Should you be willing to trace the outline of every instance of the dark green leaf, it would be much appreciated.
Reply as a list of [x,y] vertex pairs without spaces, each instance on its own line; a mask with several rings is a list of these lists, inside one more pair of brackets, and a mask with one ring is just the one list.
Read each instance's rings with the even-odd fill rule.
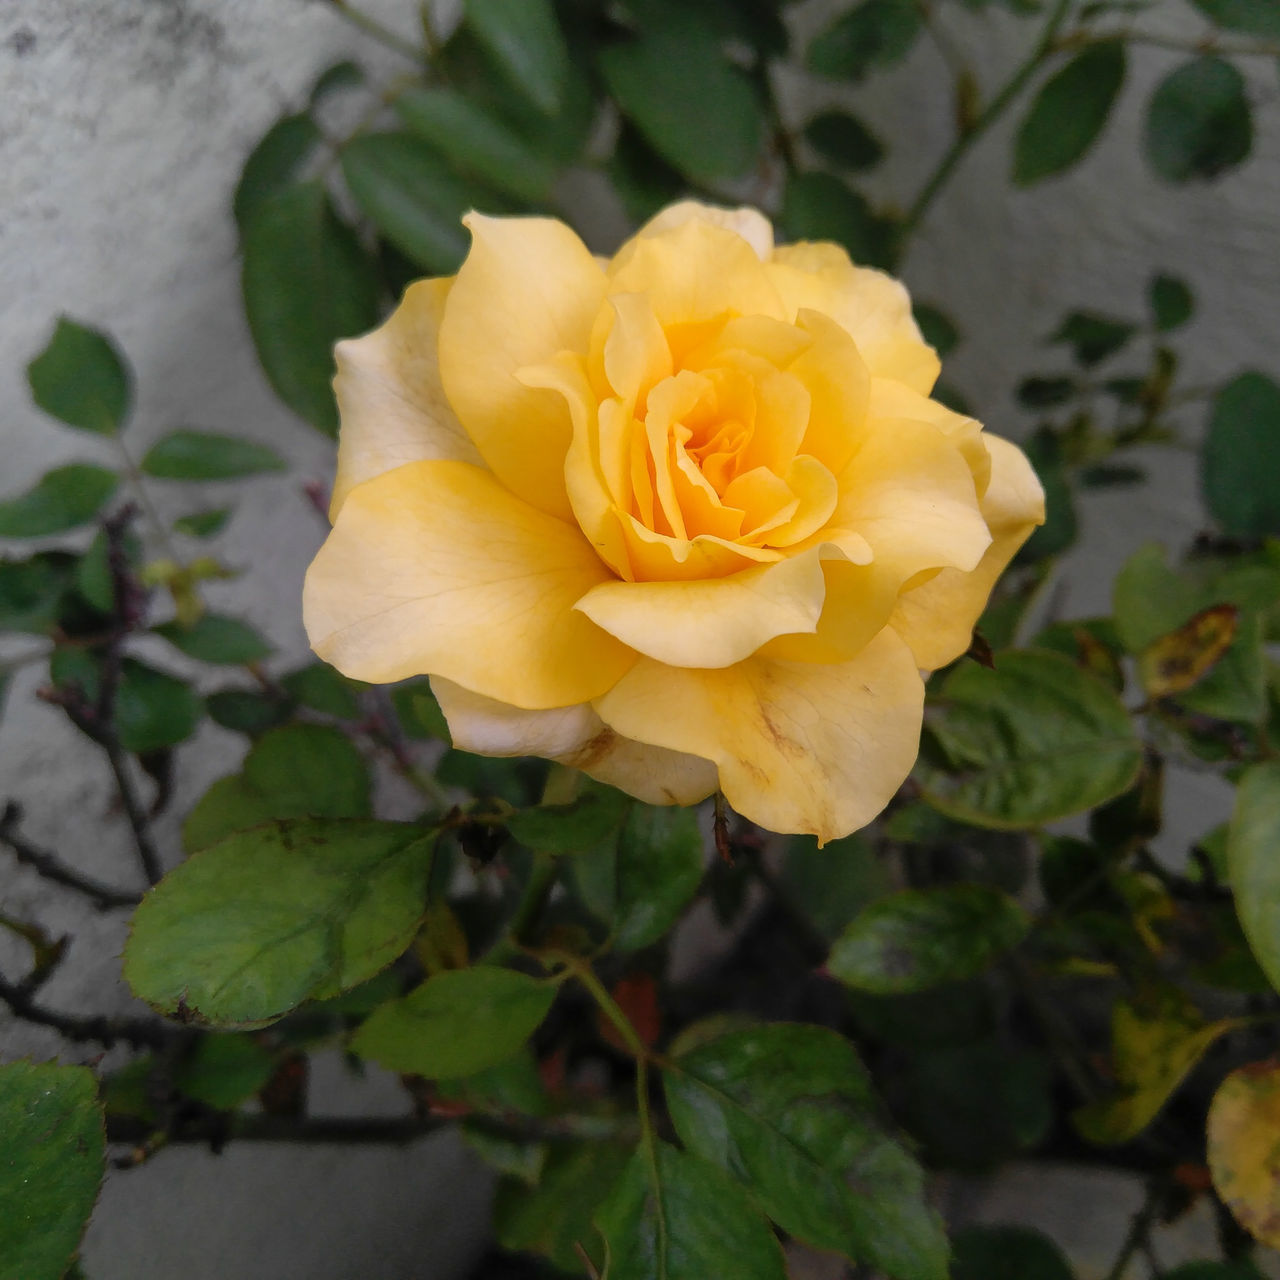
[[599,66],[619,108],[661,156],[681,172],[697,181],[738,177],[752,169],[760,148],[762,128],[761,111],[755,88],[745,72],[725,58],[713,33],[694,21],[684,21],[600,51]]
[[875,167],[884,156],[884,145],[856,116],[840,111],[826,111],[811,119],[805,127],[804,136],[809,143],[829,161],[839,167],[852,171],[862,171]]
[[1244,79],[1234,66],[1217,57],[1205,55],[1183,65],[1162,79],[1151,100],[1146,120],[1145,138],[1147,157],[1157,173],[1168,181],[1180,183],[1196,179],[1208,180],[1246,160],[1252,147],[1253,125]]
[[531,147],[530,143],[454,89],[442,88],[411,89],[398,97],[395,106],[410,131],[432,146],[457,169],[487,183],[490,187],[535,204],[545,202],[557,174],[555,166]]
[[123,359],[107,335],[63,316],[58,321],[53,336],[43,352],[27,365],[27,376],[33,399],[42,410],[68,425],[103,435],[113,435],[118,431],[131,407],[130,375]]
[[787,232],[793,239],[832,240],[846,248],[854,261],[862,264],[882,266],[888,264],[893,255],[894,225],[875,213],[863,196],[834,175],[820,172],[801,173],[792,171],[784,192],[781,221]]
[[1157,639],[1174,631],[1185,623],[1205,605],[1219,602],[1203,600],[1203,592],[1194,582],[1171,569],[1166,562],[1164,549],[1158,544],[1150,543],[1143,546],[1126,561],[1114,580],[1112,606],[1117,635],[1127,650],[1136,655]]
[[0,1264],[4,1275],[20,1280],[62,1280],[78,1248],[95,1201],[104,1167],[105,1137],[95,1078],[89,1068],[20,1062],[0,1066],[0,1130],[4,1134],[0,1173],[0,1202],[6,1209],[0,1216]]
[[1076,362],[1086,366],[1091,366],[1117,353],[1128,341],[1136,330],[1136,325],[1103,315],[1087,312],[1074,312],[1069,314],[1048,341],[1052,343],[1065,343],[1071,346]]
[[548,115],[556,115],[561,106],[570,69],[568,52],[550,0],[464,0],[464,21],[495,64],[512,85],[522,91],[539,110]]
[[70,586],[77,569],[74,557],[62,552],[43,552],[24,560],[0,559],[0,630],[46,634],[56,623],[64,595]]
[[20,496],[0,501],[0,537],[11,538],[39,537],[65,531],[90,521],[110,499],[116,490],[118,478],[113,472],[93,464],[68,464],[45,473],[35,486]]
[[182,480],[222,480],[284,469],[285,463],[272,448],[244,438],[191,430],[177,430],[162,438],[152,445],[140,463],[141,471],[154,477]]
[[874,902],[860,913],[836,940],[827,964],[831,972],[847,985],[877,994],[911,992],[975,976],[1024,938],[1030,924],[1023,910],[1002,891],[985,885],[969,884],[904,890]]
[[338,219],[323,187],[317,182],[288,187],[265,201],[244,232],[242,282],[247,320],[264,370],[280,398],[299,415],[332,436],[339,424],[331,387],[334,370],[332,348],[336,340],[370,329],[377,319],[377,271],[348,226]]
[[1126,68],[1124,43],[1117,39],[1086,46],[1041,87],[1020,127],[1014,146],[1013,182],[1026,187],[1067,169],[1079,161],[1102,132],[1123,82]]
[[188,656],[207,663],[237,665],[258,661],[272,653],[272,646],[251,627],[239,619],[205,612],[192,626],[187,627],[175,621],[159,625],[153,630]]
[[1188,286],[1181,280],[1161,273],[1152,279],[1149,289],[1149,303],[1157,331],[1166,332],[1176,329],[1190,320],[1194,309],[1193,296]]
[[[742,1178],[765,1211],[787,1232],[811,1244],[866,1262],[902,1280],[942,1280],[946,1275],[946,1242],[940,1221],[926,1202],[921,1168],[884,1127],[868,1075],[847,1040],[822,1027],[776,1024],[729,1033],[679,1056],[663,1078],[671,1117],[679,1136],[691,1151]],[[702,1276],[745,1274],[724,1264],[701,1271]]]
[[856,914],[892,888],[887,869],[870,842],[858,832],[850,836],[830,842],[820,849],[813,836],[795,836],[789,841],[781,878],[790,898],[824,937],[834,939]]
[[1237,913],[1250,947],[1274,987],[1280,988],[1280,861],[1275,855],[1280,839],[1280,761],[1251,766],[1240,782],[1227,838],[1228,871]]
[[460,219],[473,207],[496,211],[495,201],[453,173],[443,160],[422,142],[406,133],[376,133],[355,138],[342,152],[343,174],[355,200],[388,240],[425,270],[440,274],[455,272],[467,252],[469,239]]
[[192,537],[205,538],[214,536],[224,528],[232,513],[232,508],[221,508],[196,512],[176,519],[173,526],[175,531]]
[[939,309],[929,304],[917,302],[913,307],[914,317],[926,342],[934,348],[940,358],[944,358],[951,353],[958,344],[961,336],[956,324]]
[[808,67],[823,76],[860,80],[876,67],[888,66],[902,59],[909,51],[922,27],[922,12],[912,0],[866,0],[837,19],[814,38],[808,49]]
[[222,690],[209,695],[205,702],[209,715],[217,724],[234,731],[255,735],[279,724],[289,713],[289,703],[260,692],[245,690]]
[[174,1083],[185,1096],[220,1110],[229,1110],[251,1099],[270,1080],[275,1068],[275,1056],[252,1036],[240,1034],[213,1034],[199,1037],[192,1051],[175,1073]]
[[350,1044],[350,1051],[393,1071],[435,1078],[466,1077],[502,1062],[516,1053],[546,1016],[558,990],[555,983],[494,966],[481,966],[439,973],[399,1000],[383,1005],[360,1027]]
[[289,186],[296,180],[322,140],[322,135],[310,115],[305,112],[285,115],[274,123],[260,139],[245,161],[233,198],[233,215],[242,235],[265,202]]
[[347,88],[357,87],[363,83],[365,78],[363,70],[352,60],[343,60],[328,67],[315,81],[310,96],[310,101],[313,106],[331,94]]
[[953,411],[964,416],[975,417],[972,405],[962,393],[953,386],[944,382],[938,382],[931,393],[932,398]]
[[[143,754],[176,745],[194,732],[202,713],[202,702],[185,681],[127,657],[121,665],[115,701],[115,725],[121,745],[128,751]],[[52,655],[50,670],[55,685],[76,685],[91,704],[99,697],[101,673],[98,657],[84,649],[61,648]]]
[[1280,533],[1280,386],[1260,373],[1244,373],[1218,392],[1202,454],[1202,483],[1206,504],[1216,521],[1227,533],[1247,538]]
[[599,784],[588,784],[581,795],[571,803],[540,806],[514,813],[506,824],[512,835],[523,844],[536,851],[557,854],[579,853],[593,849],[619,831],[630,802],[622,792]]
[[[115,607],[115,585],[109,560],[109,545],[105,531],[100,531],[80,560],[75,572],[75,586],[80,595],[97,610],[109,614]],[[126,561],[131,568],[137,566],[142,558],[142,545],[135,535],[127,533],[121,542]]]
[[309,998],[326,998],[361,983],[393,961],[410,943],[422,917],[433,842],[431,833],[412,825],[359,821],[297,820],[274,823],[234,835],[186,860],[150,892],[135,915],[124,957],[124,973],[136,995],[170,1016],[224,1026],[266,1025]]
[[1017,392],[1018,402],[1027,408],[1038,409],[1057,406],[1067,402],[1076,394],[1077,384],[1075,378],[1058,376],[1052,377],[1034,376],[1026,379],[1019,385]]
[[746,1192],[713,1164],[656,1140],[651,1151],[639,1149],[594,1218],[608,1248],[610,1280],[704,1280],[715,1275],[738,1280],[787,1280],[781,1246]]
[[1059,1249],[1049,1238],[1030,1228],[1015,1226],[971,1226],[961,1229],[953,1238],[952,1280],[1073,1280],[1072,1270]]
[[364,686],[348,679],[325,662],[316,662],[281,677],[280,683],[289,695],[304,706],[339,719],[354,720],[360,715],[360,707],[357,691]]
[[945,766],[922,761],[920,776],[927,801],[957,820],[1000,828],[1033,827],[1098,806],[1129,788],[1141,763],[1142,749],[1127,712],[1112,689],[1059,654],[1034,651],[1002,651],[994,671],[969,662],[954,669],[941,686],[941,717],[928,728],[945,761]]
[[634,126],[623,120],[614,152],[607,164],[607,174],[629,216],[638,223],[646,221],[664,207],[677,199],[684,190],[684,178],[653,150]]
[[1146,473],[1142,468],[1124,464],[1097,463],[1084,468],[1080,471],[1078,479],[1081,486],[1087,488],[1112,488],[1130,486],[1140,483],[1146,479]]
[[427,680],[423,679],[410,681],[391,690],[392,703],[402,730],[409,737],[415,739],[434,739],[450,743],[451,739],[445,718]]
[[1190,0],[1211,21],[1223,28],[1272,39],[1280,39],[1280,14],[1272,0]]

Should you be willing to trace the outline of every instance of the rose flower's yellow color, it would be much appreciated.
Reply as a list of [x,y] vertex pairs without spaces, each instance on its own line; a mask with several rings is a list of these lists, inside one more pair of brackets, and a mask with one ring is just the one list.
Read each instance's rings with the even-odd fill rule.
[[1043,492],[1021,451],[929,398],[939,362],[916,328],[905,289],[884,274],[852,265],[842,248],[819,242],[778,248],[762,215],[685,203],[666,209],[607,262],[593,257],[570,228],[552,219],[469,217],[473,246],[455,278],[416,283],[381,329],[337,347],[341,434],[331,533],[307,574],[303,615],[315,651],[349,676],[378,683],[428,673],[458,748],[487,754],[551,756],[653,803],[695,803],[720,787],[734,809],[768,829],[837,838],[872,820],[908,774],[918,750],[923,698],[922,674],[962,654],[995,579],[1043,515]]

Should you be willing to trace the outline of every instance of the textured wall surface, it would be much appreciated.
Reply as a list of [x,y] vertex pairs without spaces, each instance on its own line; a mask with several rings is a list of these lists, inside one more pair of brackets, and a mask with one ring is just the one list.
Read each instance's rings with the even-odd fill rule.
[[[389,57],[312,0],[3,0],[0,20],[0,491],[20,490],[50,466],[77,459],[111,461],[111,444],[48,424],[29,403],[22,369],[62,311],[112,330],[137,371],[138,414],[129,438],[137,449],[179,424],[268,439],[293,465],[289,474],[211,490],[210,501],[236,500],[238,512],[216,549],[247,578],[209,591],[212,603],[233,602],[295,662],[306,653],[296,604],[303,570],[323,531],[300,493],[300,480],[327,475],[331,446],[277,404],[258,369],[241,314],[230,193],[244,154],[275,116],[302,98],[319,68],[354,53],[377,77],[394,69]],[[1173,190],[1157,181],[1138,157],[1142,112],[1154,82],[1179,55],[1151,47],[1135,51],[1118,116],[1086,163],[1069,176],[1020,193],[1007,184],[1012,122],[1000,126],[974,150],[925,224],[905,268],[914,292],[955,315],[967,336],[946,372],[999,432],[1017,437],[1032,427],[1011,396],[1021,375],[1058,368],[1062,357],[1040,345],[1063,311],[1079,305],[1139,316],[1147,277],[1159,267],[1186,277],[1197,293],[1198,314],[1180,344],[1190,383],[1220,381],[1249,366],[1280,374],[1280,117],[1271,62],[1249,67],[1261,127],[1252,160],[1215,186]],[[144,1170],[111,1177],[85,1251],[91,1280],[166,1280],[173,1276],[451,1280],[484,1234],[485,1177],[448,1142],[426,1142],[404,1152],[333,1153],[236,1148],[226,1156],[171,1152]],[[24,801],[28,835],[86,869],[125,880],[132,872],[125,834],[99,757],[33,696],[35,673],[17,677],[0,730],[0,794]],[[1083,543],[1061,572],[1058,603],[1073,614],[1106,609],[1111,578],[1127,553],[1151,537],[1179,547],[1201,523],[1192,454],[1168,450],[1150,453],[1151,485],[1086,498]],[[871,185],[875,196],[905,204],[948,141],[950,83],[936,51],[925,42],[902,67],[847,96],[894,149]],[[80,916],[5,859],[0,865],[0,907],[76,933],[75,959],[47,990],[48,1001],[72,1009],[114,991],[121,1008],[130,1002],[118,981],[119,919]],[[999,82],[1031,34],[1027,24],[949,6],[944,13],[987,87]],[[237,758],[238,740],[212,726],[179,754],[177,815]],[[1170,790],[1174,816],[1192,836],[1223,817],[1225,795],[1196,775]],[[55,1042],[0,1020],[0,1057],[53,1052]],[[783,76],[787,102],[797,119],[843,94]],[[1178,0],[1165,0],[1143,25],[1195,36],[1200,27]],[[332,1110],[358,1110],[369,1100],[334,1071],[322,1092]],[[418,6],[405,0],[365,0],[364,9],[409,32]],[[794,8],[797,32],[813,32],[833,6],[825,0]],[[306,1252],[287,1265],[273,1249],[287,1232]],[[999,1217],[998,1186],[973,1211]],[[372,1106],[400,1105],[374,1080]],[[0,939],[0,963],[18,963],[21,952]],[[1188,439],[1202,427],[1202,409],[1187,415]],[[602,239],[617,225],[601,216]]]

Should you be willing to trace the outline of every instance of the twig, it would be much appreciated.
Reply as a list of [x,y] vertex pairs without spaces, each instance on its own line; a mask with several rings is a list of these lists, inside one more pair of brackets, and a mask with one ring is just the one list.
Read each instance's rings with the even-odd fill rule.
[[21,864],[29,866],[45,879],[75,890],[89,899],[98,909],[106,909],[136,906],[141,899],[139,895],[111,887],[70,868],[53,854],[35,847],[18,833],[17,826],[23,814],[18,803],[9,800],[0,814],[0,841],[11,850]]
[[102,1015],[80,1016],[60,1013],[38,1004],[24,984],[10,982],[0,974],[0,1001],[7,1005],[15,1017],[27,1022],[48,1027],[74,1042],[97,1042],[109,1048],[119,1041],[141,1049],[163,1048],[173,1033],[162,1022],[132,1018],[113,1018]]
[[[431,1116],[394,1118],[300,1118],[262,1114],[238,1114],[233,1117],[215,1113],[183,1121],[166,1135],[166,1143],[212,1143],[220,1146],[228,1140],[348,1145],[375,1144],[404,1145],[456,1123],[451,1118]],[[108,1141],[144,1147],[156,1135],[154,1126],[130,1116],[109,1116],[107,1124]]]
[[165,873],[150,832],[148,816],[138,797],[128,773],[128,767],[123,750],[113,728],[110,739],[101,742],[112,770],[123,807],[134,837],[135,846],[144,874],[151,885],[156,885]]
[[1135,1255],[1147,1245],[1150,1231],[1157,1217],[1159,1200],[1154,1184],[1148,1183],[1144,1204],[1133,1217],[1126,1237],[1116,1258],[1104,1280],[1121,1280],[1129,1264]]
[[351,24],[385,47],[401,54],[420,66],[426,59],[426,50],[417,47],[367,14],[357,9],[346,0],[327,0],[328,4]]

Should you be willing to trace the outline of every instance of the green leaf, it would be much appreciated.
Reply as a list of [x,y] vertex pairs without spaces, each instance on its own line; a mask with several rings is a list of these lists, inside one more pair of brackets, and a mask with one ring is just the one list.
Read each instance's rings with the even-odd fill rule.
[[805,126],[804,135],[809,144],[831,163],[846,170],[859,172],[874,168],[884,156],[884,145],[857,117],[842,111],[826,111],[812,118]]
[[1243,162],[1252,150],[1253,124],[1244,79],[1233,65],[1208,54],[1186,63],[1166,76],[1157,87],[1149,105],[1145,128],[1146,155],[1157,174],[1171,182],[1182,183],[1195,179],[1209,180]]
[[1022,1226],[969,1226],[958,1231],[953,1238],[952,1280],[1074,1280],[1071,1267],[1057,1246],[1040,1232]]
[[257,735],[281,723],[290,713],[290,705],[285,701],[257,691],[230,689],[211,693],[206,700],[206,708],[211,718],[222,727],[238,732]]
[[[75,574],[75,588],[86,601],[101,612],[111,612],[115,606],[115,588],[109,558],[109,546],[105,531],[100,531],[78,563]],[[132,569],[142,561],[143,550],[140,540],[131,533],[126,533],[122,540],[122,547],[126,561]]]
[[860,911],[893,888],[886,867],[864,835],[855,833],[819,848],[813,836],[795,836],[788,843],[781,878],[789,896],[824,937],[834,939]]
[[397,958],[411,942],[423,914],[434,835],[418,826],[378,822],[305,819],[274,823],[236,834],[186,860],[149,893],[136,913],[124,956],[124,975],[136,995],[167,1015],[217,1026],[262,1026],[274,1021],[307,999],[329,997],[365,981]]
[[244,438],[192,430],[177,430],[158,440],[143,457],[139,467],[144,473],[159,478],[200,481],[233,479],[264,472],[283,470],[286,465],[277,453],[269,447]]
[[1227,854],[1229,878],[1241,924],[1252,951],[1272,984],[1280,990],[1280,861],[1275,855],[1280,843],[1280,762],[1272,761],[1252,766],[1240,780],[1227,838]]
[[[663,1076],[670,1114],[678,1135],[691,1151],[742,1178],[764,1210],[787,1232],[808,1243],[866,1262],[900,1280],[944,1280],[947,1248],[941,1222],[926,1202],[922,1169],[884,1127],[869,1077],[850,1044],[835,1032],[817,1026],[776,1024],[732,1032],[679,1056]],[[672,1276],[746,1275],[723,1261],[717,1266],[709,1262],[701,1272],[672,1271]]]
[[249,1100],[269,1081],[275,1070],[275,1056],[252,1036],[241,1034],[212,1034],[199,1037],[189,1056],[183,1060],[174,1075],[174,1085],[186,1096],[220,1110],[230,1110]]
[[1160,273],[1152,279],[1148,293],[1149,304],[1158,332],[1168,332],[1183,325],[1191,318],[1194,308],[1194,300],[1190,289],[1182,280]]
[[219,508],[192,513],[174,520],[175,531],[191,537],[205,538],[214,536],[224,528],[232,514],[232,508]]
[[327,434],[336,435],[338,420],[331,384],[334,371],[332,348],[337,340],[370,329],[379,317],[377,271],[350,228],[338,218],[321,183],[313,182],[288,187],[265,200],[243,235],[242,285],[247,318],[261,364],[278,395],[293,411]]
[[310,115],[304,112],[284,116],[276,121],[259,140],[245,161],[233,198],[233,214],[242,236],[252,220],[270,198],[291,185],[298,177],[323,139],[320,131]]
[[64,596],[78,570],[75,558],[63,552],[43,552],[23,560],[0,559],[0,630],[39,634],[48,633],[57,622]]
[[453,173],[443,160],[418,139],[406,133],[376,133],[357,137],[342,150],[343,174],[354,198],[382,235],[426,271],[443,274],[455,272],[467,253],[469,239],[461,220],[465,213],[477,206],[496,212],[495,201]]
[[348,679],[325,662],[316,662],[281,677],[280,683],[289,695],[304,706],[339,719],[354,720],[360,715],[360,705],[357,695],[359,689],[367,687]]
[[349,88],[357,87],[364,83],[365,77],[361,68],[353,60],[342,60],[328,67],[316,80],[310,93],[310,104],[314,106],[332,93]]
[[1212,22],[1223,28],[1272,39],[1280,39],[1280,13],[1271,0],[1190,0]]
[[1275,479],[1280,473],[1280,386],[1261,373],[1242,373],[1217,394],[1202,454],[1202,486],[1208,510],[1226,533],[1242,537],[1255,537],[1280,533],[1280,486]]
[[1025,912],[1002,891],[986,885],[968,884],[901,891],[876,901],[857,916],[834,943],[827,968],[845,984],[877,994],[912,992],[977,975],[1024,938],[1030,926]]
[[1076,361],[1085,366],[1091,366],[1117,353],[1128,341],[1136,331],[1136,325],[1092,312],[1073,312],[1067,316],[1048,341],[1052,343],[1065,343],[1071,346]]
[[1020,404],[1029,409],[1037,409],[1053,407],[1066,403],[1076,394],[1078,385],[1075,378],[1062,376],[1033,376],[1024,380],[1017,389],[1017,398]]
[[45,473],[35,486],[20,496],[0,501],[0,537],[11,538],[39,537],[62,532],[89,522],[110,499],[116,490],[119,478],[112,472],[96,465],[80,463],[62,466]]
[[435,1078],[452,1078],[472,1075],[512,1057],[545,1018],[558,990],[556,983],[492,965],[438,973],[401,999],[384,1004],[361,1026],[350,1043],[350,1051],[393,1071]]
[[447,743],[451,741],[447,722],[426,678],[407,682],[392,689],[391,698],[401,728],[408,737],[415,739],[437,739]]
[[1118,38],[1087,46],[1042,85],[1019,129],[1014,147],[1013,180],[1018,186],[1028,186],[1070,168],[1080,160],[1102,132],[1123,83],[1126,69],[1125,45]]
[[598,784],[585,786],[582,793],[572,803],[545,805],[516,812],[506,823],[508,830],[518,841],[534,851],[560,855],[590,851],[617,833],[630,805],[629,798],[615,789]]
[[72,1262],[92,1212],[104,1168],[105,1143],[104,1126],[93,1073],[85,1067],[17,1062],[0,1066],[0,1130],[5,1148],[0,1163],[0,1202],[6,1209],[0,1216],[0,1265],[5,1275],[24,1280],[61,1280]]
[[409,131],[431,145],[457,169],[483,181],[496,190],[535,204],[545,202],[557,175],[556,166],[533,149],[529,142],[457,91],[446,88],[409,89],[397,98],[395,106]]
[[876,214],[863,196],[832,173],[793,171],[788,179],[783,198],[781,223],[793,239],[831,240],[845,247],[855,262],[870,265],[886,265],[892,257],[894,233],[893,224]]
[[926,303],[917,302],[913,306],[913,315],[925,341],[934,348],[940,359],[944,358],[952,352],[959,343],[961,338],[960,331],[954,322],[938,308]]
[[1195,583],[1171,569],[1166,562],[1164,549],[1157,543],[1148,543],[1135,552],[1125,563],[1114,580],[1112,606],[1117,635],[1129,653],[1138,654],[1155,640],[1174,631],[1185,623],[1205,604],[1218,602],[1202,600],[1203,593]]
[[606,165],[606,173],[628,215],[636,222],[646,221],[665,206],[675,201],[686,188],[682,176],[656,153],[633,126],[623,120],[615,148]]
[[761,110],[755,87],[745,71],[726,59],[714,34],[689,16],[683,21],[661,27],[620,44],[603,49],[598,56],[599,67],[621,111],[665,160],[695,182],[738,177],[753,168],[760,150],[762,127]]
[[1141,765],[1142,747],[1125,708],[1111,689],[1060,654],[1037,651],[1004,651],[993,671],[971,663],[956,667],[941,686],[941,718],[928,726],[943,759],[937,764],[923,756],[920,777],[926,800],[945,814],[973,825],[1001,828],[1033,827],[1093,808],[1127,790]]
[[103,435],[114,435],[120,428],[131,407],[130,375],[123,358],[105,333],[83,325],[64,316],[59,318],[53,336],[43,352],[27,365],[27,375],[32,397],[39,408],[68,425]]
[[911,0],[865,0],[862,4],[840,16],[810,43],[807,60],[809,68],[818,74],[834,78],[863,79],[873,68],[893,65],[908,53],[922,28],[922,16],[919,7]]
[[204,612],[190,628],[173,621],[154,627],[155,631],[188,656],[206,663],[236,665],[259,661],[272,653],[272,646],[251,627],[237,618]]
[[561,106],[570,69],[568,52],[550,0],[464,0],[464,21],[500,72],[544,114],[556,115]]
[[738,1280],[786,1280],[786,1269],[780,1244],[746,1192],[716,1166],[657,1140],[649,1150],[638,1150],[594,1218],[607,1244],[610,1280],[703,1280],[716,1275]]

